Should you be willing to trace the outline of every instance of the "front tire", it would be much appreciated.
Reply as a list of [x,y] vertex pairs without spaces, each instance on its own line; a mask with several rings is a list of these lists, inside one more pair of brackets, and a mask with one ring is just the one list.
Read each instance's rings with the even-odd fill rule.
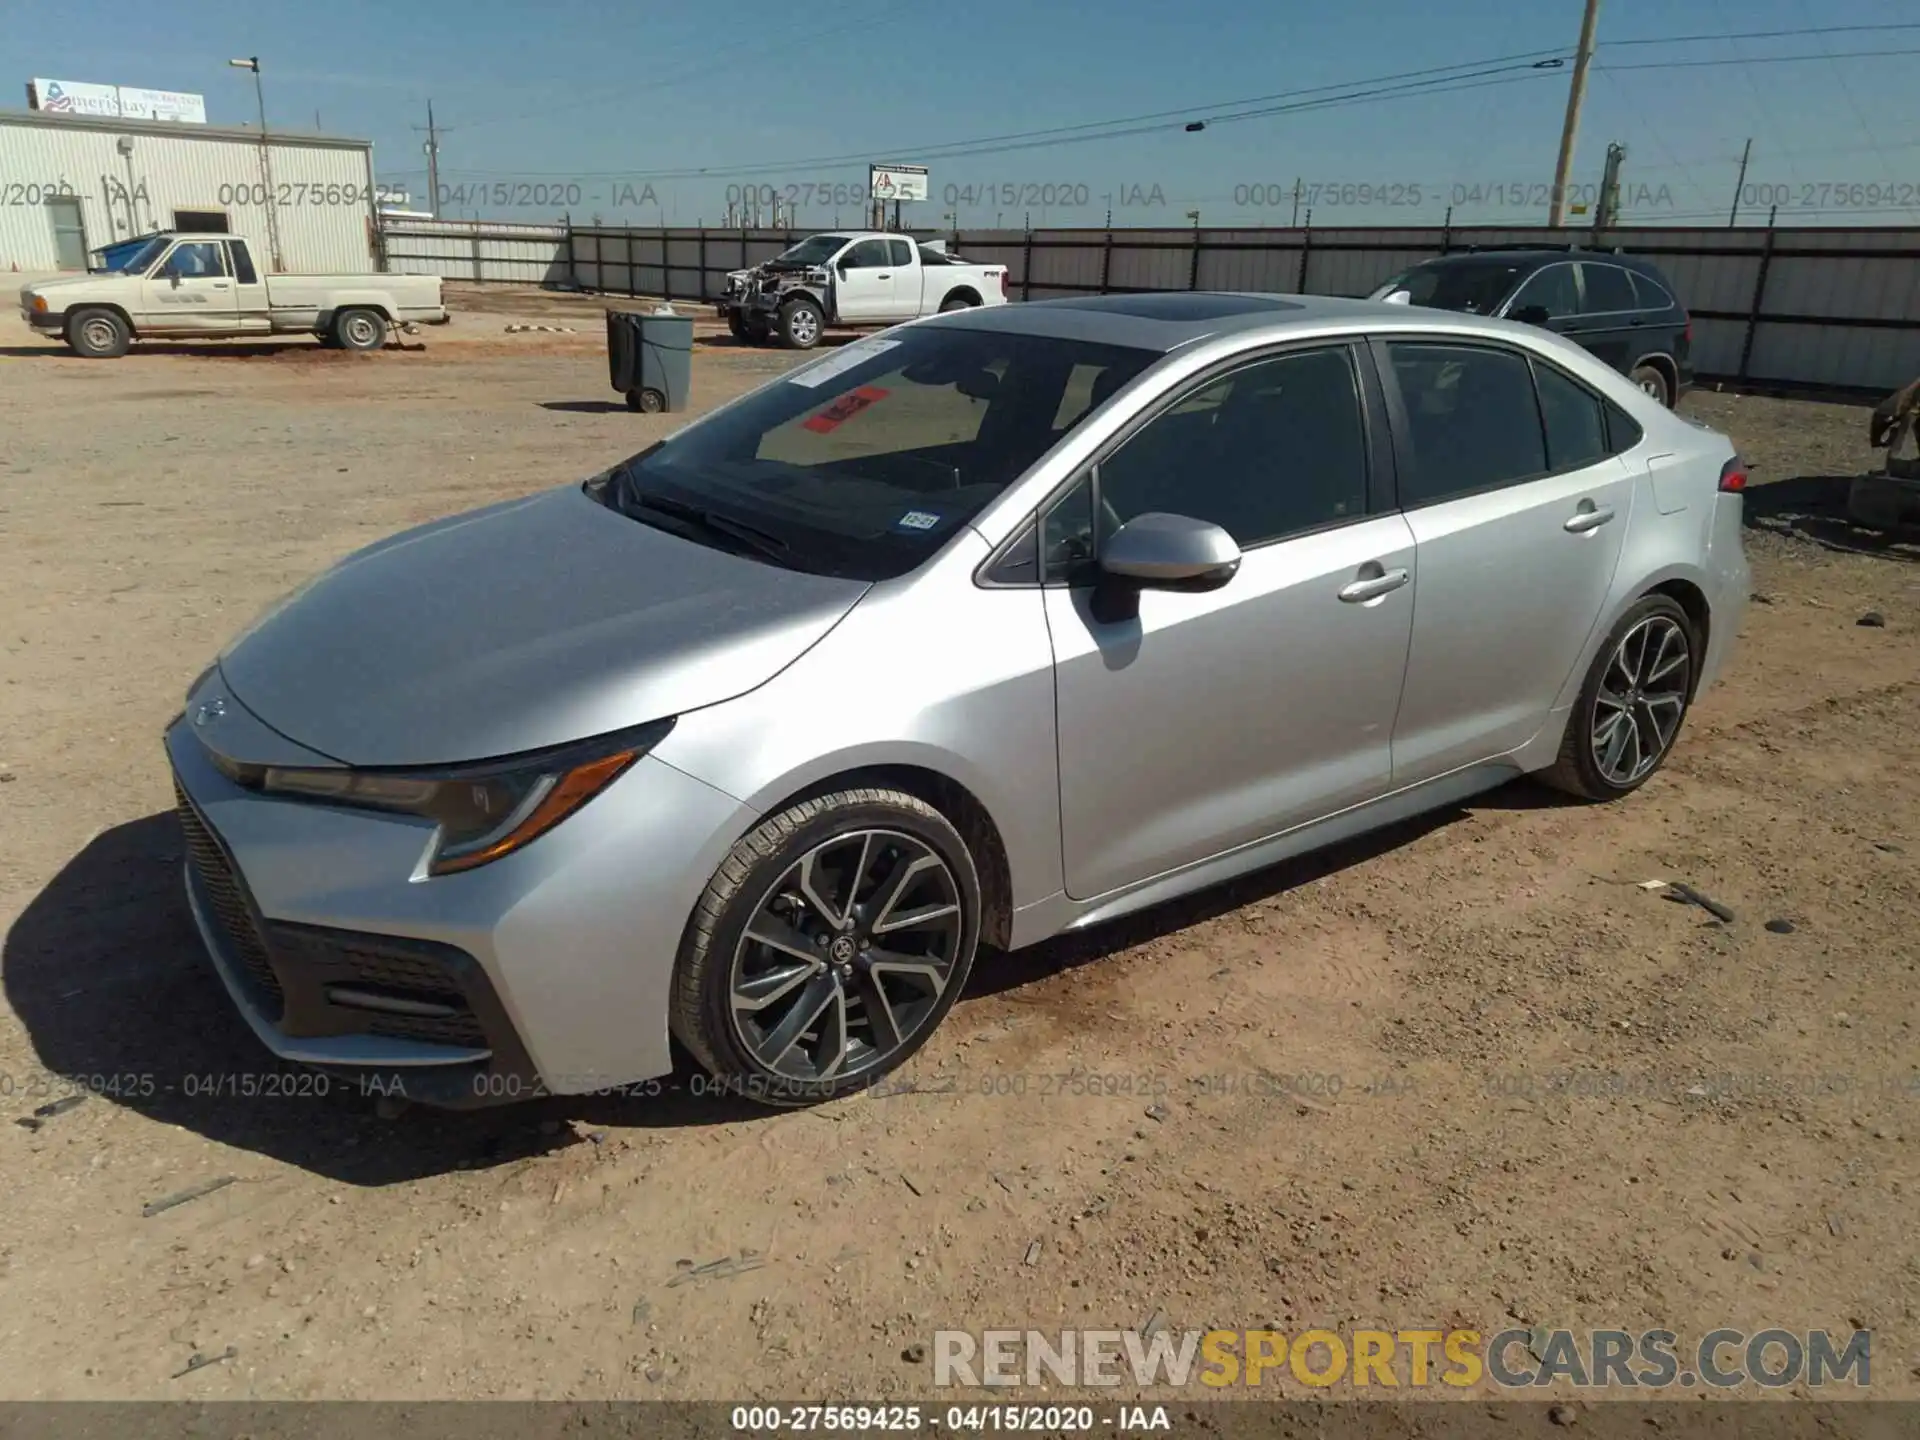
[[388,330],[386,319],[376,311],[364,308],[350,308],[341,311],[335,317],[331,330],[332,335],[340,348],[357,351],[372,351],[380,349],[386,342]]
[[113,311],[95,308],[80,309],[68,319],[66,330],[67,343],[74,353],[85,358],[118,358],[125,355],[130,347],[131,333],[127,322]]
[[817,1103],[874,1082],[916,1053],[954,1004],[970,972],[980,928],[980,888],[974,859],[952,822],[926,802],[901,791],[858,787],[803,801],[767,819],[733,846],[695,909],[677,961],[671,1016],[673,1032],[712,1077],[718,1091],[781,1107]]
[[1698,641],[1689,618],[1677,603],[1663,595],[1651,595],[1634,604],[1613,628],[1592,663],[1569,719],[1558,760],[1540,777],[1550,785],[1591,801],[1607,801],[1632,793],[1661,767],[1675,742],[1691,702],[1698,665]]
[[1674,403],[1671,387],[1664,372],[1654,364],[1641,364],[1632,370],[1629,377],[1642,391],[1659,402],[1664,407],[1671,409]]
[[747,326],[740,314],[736,311],[729,311],[727,318],[727,325],[730,335],[737,340],[744,340],[748,338]]
[[800,350],[811,349],[819,343],[824,327],[824,317],[820,306],[810,298],[800,297],[787,301],[779,313],[778,326],[781,343],[786,348]]

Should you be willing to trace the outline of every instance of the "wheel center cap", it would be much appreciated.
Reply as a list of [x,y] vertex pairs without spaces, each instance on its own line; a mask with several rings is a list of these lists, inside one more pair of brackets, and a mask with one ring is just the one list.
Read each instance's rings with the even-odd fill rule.
[[842,965],[849,964],[854,957],[856,949],[855,943],[851,936],[843,934],[835,937],[829,946],[829,952],[833,960]]

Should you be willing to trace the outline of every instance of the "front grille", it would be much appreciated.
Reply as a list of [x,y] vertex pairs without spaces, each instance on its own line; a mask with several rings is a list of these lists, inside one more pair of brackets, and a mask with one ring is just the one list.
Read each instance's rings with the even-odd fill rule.
[[189,857],[197,872],[213,920],[225,937],[232,952],[271,1001],[273,1016],[277,1015],[284,998],[280,983],[270,961],[267,945],[254,918],[255,909],[241,877],[176,779],[174,783],[177,811]]

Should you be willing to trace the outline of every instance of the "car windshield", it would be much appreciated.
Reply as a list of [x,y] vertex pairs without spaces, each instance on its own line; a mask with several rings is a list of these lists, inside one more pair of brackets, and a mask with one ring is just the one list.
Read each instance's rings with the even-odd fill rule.
[[1492,314],[1511,291],[1523,272],[1522,266],[1512,261],[1488,259],[1432,262],[1412,267],[1378,289],[1372,298],[1384,298],[1404,289],[1408,294],[1411,305],[1478,314]]
[[152,236],[138,239],[132,239],[107,246],[96,252],[100,262],[95,268],[95,273],[144,274],[168,243],[167,236]]
[[824,265],[842,248],[848,243],[849,237],[842,235],[816,235],[804,240],[781,253],[777,260],[788,263],[811,265]]
[[1012,332],[945,326],[908,328],[854,342],[779,379],[591,482],[609,507],[689,538],[813,573],[878,581],[915,569],[1119,388],[1159,357],[1155,352]]

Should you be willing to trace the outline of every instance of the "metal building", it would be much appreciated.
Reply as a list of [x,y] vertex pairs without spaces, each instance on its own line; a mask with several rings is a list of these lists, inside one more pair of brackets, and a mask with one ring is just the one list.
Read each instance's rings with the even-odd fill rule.
[[368,272],[378,269],[377,204],[370,141],[297,134],[272,134],[263,146],[260,131],[126,119],[28,112],[0,112],[0,273],[40,274],[86,268],[88,252],[134,235],[172,229],[232,232],[250,239],[254,253],[282,272]]

